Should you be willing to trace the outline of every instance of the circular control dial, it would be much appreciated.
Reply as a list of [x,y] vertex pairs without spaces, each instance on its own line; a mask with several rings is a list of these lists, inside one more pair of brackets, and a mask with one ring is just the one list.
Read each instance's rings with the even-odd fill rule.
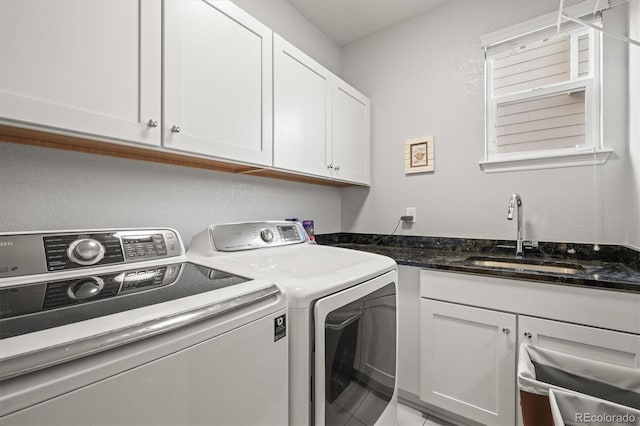
[[103,245],[97,240],[89,238],[75,240],[71,243],[67,251],[68,257],[73,261],[81,265],[92,265],[100,261],[104,257],[105,249]]
[[260,236],[261,238],[264,242],[269,243],[273,241],[273,233],[270,229],[266,228],[262,230],[261,229]]
[[91,277],[82,279],[75,283],[70,286],[67,291],[67,295],[72,299],[77,300],[82,300],[97,296],[104,287],[104,281],[97,277]]

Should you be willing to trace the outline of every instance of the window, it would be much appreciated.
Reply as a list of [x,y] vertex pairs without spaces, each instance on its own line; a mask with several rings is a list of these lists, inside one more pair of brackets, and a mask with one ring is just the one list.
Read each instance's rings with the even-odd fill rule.
[[514,28],[519,31],[540,23],[532,22],[488,36],[493,39],[486,47],[486,157],[480,164],[485,172],[491,172],[584,165],[605,162],[611,150],[603,150],[600,129],[600,44],[601,34],[595,30],[574,24],[565,24],[559,33],[555,26],[548,25],[528,30],[525,35],[512,36]]

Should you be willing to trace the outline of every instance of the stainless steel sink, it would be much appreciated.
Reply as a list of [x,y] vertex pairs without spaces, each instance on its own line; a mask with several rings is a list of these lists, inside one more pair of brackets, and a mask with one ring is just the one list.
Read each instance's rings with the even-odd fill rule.
[[545,272],[571,275],[582,274],[585,272],[581,265],[571,263],[555,262],[536,260],[514,259],[493,258],[483,257],[471,257],[466,259],[470,265],[492,268],[499,268],[530,271],[541,272]]

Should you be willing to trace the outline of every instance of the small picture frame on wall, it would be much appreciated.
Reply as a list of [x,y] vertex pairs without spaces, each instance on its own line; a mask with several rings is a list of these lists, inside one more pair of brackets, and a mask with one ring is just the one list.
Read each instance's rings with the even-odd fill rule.
[[410,139],[405,141],[405,173],[407,174],[429,172],[434,172],[434,140],[433,136],[420,137],[422,138]]

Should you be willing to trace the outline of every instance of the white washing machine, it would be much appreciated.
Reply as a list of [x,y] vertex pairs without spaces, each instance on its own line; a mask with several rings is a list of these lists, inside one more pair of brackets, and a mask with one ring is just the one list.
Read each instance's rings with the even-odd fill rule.
[[187,255],[191,261],[209,267],[255,279],[266,279],[272,281],[286,292],[289,305],[290,425],[394,425],[397,406],[397,264],[388,257],[357,251],[311,244],[301,224],[294,222],[252,222],[211,226],[194,237]]
[[253,280],[187,262],[180,236],[171,229],[137,229],[133,230],[88,230],[0,234],[0,425],[283,425],[288,421],[288,339],[286,327],[286,296],[268,280]]

